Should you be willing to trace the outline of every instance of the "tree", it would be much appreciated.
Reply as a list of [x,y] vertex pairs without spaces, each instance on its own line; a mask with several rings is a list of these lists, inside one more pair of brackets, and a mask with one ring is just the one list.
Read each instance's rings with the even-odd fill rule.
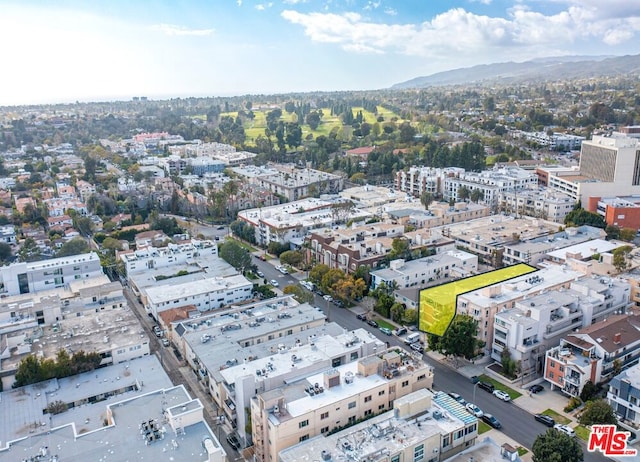
[[580,207],[577,207],[566,215],[564,222],[566,225],[579,227],[577,226],[588,225],[604,229],[606,228],[606,223],[604,218],[600,215],[596,213],[587,211]]
[[432,194],[426,191],[421,194],[420,199],[421,204],[426,208],[424,209],[428,209],[434,198]]
[[583,385],[582,390],[580,394],[580,399],[584,402],[590,401],[592,399],[596,396],[600,388],[590,380]]
[[313,111],[307,115],[305,121],[309,126],[312,130],[316,130],[320,124],[321,120],[321,118],[317,111]]
[[484,193],[482,190],[478,189],[474,189],[470,194],[470,200],[475,203],[478,203],[479,201],[484,199]]
[[299,267],[303,263],[305,258],[304,253],[300,251],[295,251],[289,250],[280,254],[279,258],[280,258],[281,263],[287,264],[292,266]]
[[56,254],[56,257],[60,257],[76,255],[82,254],[90,252],[89,246],[87,242],[84,238],[80,237],[76,237],[68,241],[62,245],[62,246]]
[[29,237],[23,242],[22,246],[18,252],[18,255],[21,261],[26,262],[31,262],[40,260],[41,256],[41,250],[33,238]]
[[618,248],[613,251],[613,265],[619,273],[626,271],[631,266],[628,260],[628,256],[632,250],[632,246],[623,246]]
[[583,461],[583,452],[581,447],[576,438],[571,437],[553,428],[551,428],[544,434],[538,436],[532,446],[533,462],[579,462]]
[[309,280],[318,286],[321,286],[321,282],[325,274],[329,271],[329,267],[324,264],[320,264],[313,267],[309,273]]
[[251,257],[249,252],[233,241],[228,241],[221,245],[219,256],[231,265],[237,270],[242,272],[251,266]]
[[479,342],[476,337],[478,325],[477,321],[473,317],[466,315],[457,315],[449,327],[439,341],[439,351],[446,355],[462,356],[468,359],[475,357],[479,346]]
[[0,242],[0,264],[8,262],[11,259],[12,255],[12,248],[9,244],[2,242]]
[[622,228],[620,231],[619,238],[624,241],[628,242],[632,242],[636,237],[637,230],[630,228]]
[[458,196],[458,200],[462,200],[461,201],[469,199],[470,194],[470,190],[465,186],[460,186],[457,193]]
[[598,424],[609,424],[614,425],[618,423],[613,410],[606,400],[602,399],[598,399],[596,400],[588,401],[585,405],[584,409],[579,419],[580,424],[587,426]]
[[301,286],[297,284],[289,285],[283,288],[283,294],[292,294],[296,300],[300,303],[312,303],[314,299],[314,294],[311,292],[305,289]]
[[389,254],[389,259],[407,258],[409,257],[410,249],[410,244],[407,238],[402,237],[400,238],[393,238],[392,243],[392,248]]
[[512,378],[515,376],[516,366],[517,365],[516,361],[512,359],[509,349],[505,347],[501,354],[501,359],[502,371],[506,377]]

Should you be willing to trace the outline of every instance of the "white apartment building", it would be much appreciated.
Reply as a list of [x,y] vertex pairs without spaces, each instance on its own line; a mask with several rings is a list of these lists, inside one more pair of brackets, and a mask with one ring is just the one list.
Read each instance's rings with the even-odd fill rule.
[[213,315],[198,317],[172,323],[168,332],[201,382],[226,418],[238,432],[242,441],[250,441],[252,434],[243,432],[248,418],[243,410],[249,408],[249,402],[256,392],[267,391],[315,372],[356,360],[384,349],[386,345],[362,327],[353,331],[347,331],[335,323],[326,323],[326,317],[322,312],[307,304],[298,304],[292,296],[284,296],[222,311]]
[[191,239],[191,243],[183,243],[179,244],[169,243],[167,247],[158,248],[150,246],[141,248],[140,250],[122,252],[118,254],[119,258],[123,261],[128,275],[135,273],[154,269],[170,267],[175,265],[186,264],[200,258],[213,257],[217,257],[218,248],[215,241]]
[[13,225],[0,225],[0,242],[8,244],[13,245],[17,243],[15,228]]
[[263,462],[278,460],[278,454],[285,449],[315,436],[321,435],[342,427],[353,425],[359,421],[392,409],[395,401],[417,390],[433,387],[433,369],[422,361],[418,356],[401,349],[395,348],[384,351],[335,367],[304,376],[297,380],[257,394],[251,401],[252,438],[256,461]]
[[[570,249],[577,245],[585,243],[596,242],[606,237],[604,229],[588,226],[566,228],[564,231],[522,242],[517,242],[504,245],[503,262],[506,265],[525,263],[532,265],[537,265],[547,261],[552,261],[557,262],[556,259],[552,259],[549,254],[557,255],[553,252],[558,252],[562,249]],[[593,253],[588,255],[589,259]],[[591,249],[594,246],[590,244]]]
[[338,214],[338,209],[332,206],[338,202],[312,198],[308,198],[292,202],[266,207],[238,211],[238,219],[247,222],[255,228],[256,240],[257,244],[266,246],[271,242],[278,242],[283,243],[295,240],[302,240],[309,231],[334,225],[340,221],[352,220],[359,221],[371,216],[369,213],[354,209],[343,215]]
[[561,288],[522,299],[516,302],[514,308],[503,310],[495,314],[493,344],[491,350],[491,358],[500,362],[502,352],[507,348],[512,359],[520,362],[523,376],[542,372],[544,351],[558,345],[562,336],[577,329],[584,328],[617,312],[624,311],[629,304],[630,285],[626,282],[607,278],[582,278],[570,284],[570,289]]
[[2,285],[1,293],[7,295],[23,294],[63,287],[74,281],[87,279],[103,275],[102,269],[98,255],[94,251],[89,253],[34,262],[22,262],[0,267],[0,281]]
[[465,172],[455,176],[446,177],[444,181],[443,196],[445,200],[450,200],[459,201],[460,199],[458,194],[461,187],[465,187],[471,192],[475,190],[480,190],[483,194],[482,202],[491,205],[498,205],[500,194],[505,191],[512,190],[516,191],[538,187],[538,176],[534,173],[520,168],[512,167],[503,167],[498,169],[479,172]]
[[485,342],[485,354],[490,356],[494,338],[495,317],[498,312],[514,308],[517,302],[543,292],[563,287],[567,290],[573,281],[584,274],[561,267],[552,266],[538,271],[514,278],[507,281],[477,289],[457,296],[457,313],[468,314],[478,321],[478,328],[477,339]]
[[419,198],[426,191],[434,196],[443,194],[445,178],[452,176],[458,176],[464,174],[465,170],[463,168],[453,167],[444,168],[422,167],[413,166],[406,170],[400,171],[396,173],[396,188],[399,190]]
[[478,256],[463,251],[451,250],[439,254],[414,260],[408,261],[401,259],[391,261],[388,268],[377,270],[371,272],[371,286],[373,290],[383,283],[388,287],[393,287],[395,282],[396,289],[404,289],[416,286],[423,286],[431,282],[451,277],[460,278],[469,276],[476,273],[478,268]]
[[253,283],[241,275],[235,275],[226,277],[212,277],[170,285],[153,286],[145,289],[145,295],[144,303],[147,313],[158,319],[158,313],[170,308],[186,305],[194,305],[198,310],[203,312],[220,308],[224,306],[249,300],[252,296]]
[[446,460],[467,448],[473,447],[477,436],[477,418],[466,411],[463,406],[443,392],[434,393],[424,388],[394,400],[393,409],[332,434],[312,437],[281,451],[278,458],[278,462],[293,462],[319,460],[399,461],[421,460],[435,462]]
[[525,215],[542,218],[551,221],[559,223],[563,223],[567,214],[572,211],[575,205],[575,200],[569,195],[550,189],[542,188],[514,191],[504,191],[500,193],[498,200],[500,210],[509,213],[514,213],[518,215]]
[[579,149],[582,142],[586,140],[585,137],[563,133],[554,133],[550,135],[543,131],[544,132],[523,132],[515,133],[528,140],[536,143],[541,146],[546,147],[551,150],[561,149],[568,151]]

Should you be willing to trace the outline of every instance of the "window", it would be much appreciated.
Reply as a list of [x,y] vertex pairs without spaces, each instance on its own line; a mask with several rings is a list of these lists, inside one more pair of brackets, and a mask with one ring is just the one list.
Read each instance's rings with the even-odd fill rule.
[[378,406],[378,410],[384,410],[385,406],[386,405],[382,404]]
[[352,352],[350,356],[350,360],[353,361],[357,360],[358,358],[358,353],[356,352]]
[[348,409],[352,409],[356,407],[356,403],[355,401],[348,403]]
[[417,377],[417,381],[420,381],[425,379],[426,378],[426,374],[422,374]]
[[419,462],[423,460],[424,460],[424,443],[420,445],[415,447],[414,450],[414,456],[413,461],[415,462]]
[[443,437],[442,444],[443,448],[446,448],[450,443],[450,437],[451,436],[447,435]]
[[400,462],[400,455],[396,455],[391,458],[390,462]]
[[383,396],[385,394],[385,390],[381,390],[380,392],[379,390],[378,396]]
[[303,428],[309,425],[309,421],[308,419],[300,422],[299,423],[299,428]]
[[299,438],[299,442],[302,442],[309,439],[309,434],[305,434],[307,435],[304,435]]
[[321,420],[327,419],[329,416],[329,412],[325,412],[321,414]]
[[329,427],[328,426],[326,427],[321,428],[321,434],[327,433],[329,431]]
[[368,409],[370,410],[366,410],[364,413],[364,416],[368,416],[372,415],[372,410]]
[[372,396],[370,395],[368,396],[366,396],[364,400],[365,403],[370,402],[372,398]]
[[403,381],[401,385],[403,388],[408,386],[409,385],[409,381],[407,380],[408,381]]

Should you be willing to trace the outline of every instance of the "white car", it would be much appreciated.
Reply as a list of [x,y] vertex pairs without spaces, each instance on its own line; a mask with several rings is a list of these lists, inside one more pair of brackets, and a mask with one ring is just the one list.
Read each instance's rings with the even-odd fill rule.
[[279,287],[279,282],[274,279],[273,278],[270,282],[270,284],[274,287]]
[[504,391],[500,390],[495,390],[493,393],[494,396],[506,402],[510,401],[510,395]]
[[469,412],[478,418],[481,418],[484,414],[484,413],[479,407],[472,403],[467,403],[466,406],[467,411]]
[[567,425],[561,424],[557,423],[559,424],[555,424],[553,428],[568,435],[568,436],[575,437],[576,435],[575,431],[570,427]]
[[330,295],[325,295],[323,296],[324,300],[325,300],[329,302],[333,301],[333,297]]

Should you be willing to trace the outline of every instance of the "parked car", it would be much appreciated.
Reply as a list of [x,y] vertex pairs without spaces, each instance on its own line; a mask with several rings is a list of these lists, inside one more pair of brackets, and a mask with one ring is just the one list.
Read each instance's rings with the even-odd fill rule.
[[555,424],[555,420],[551,417],[547,415],[541,414],[535,414],[534,418],[538,421],[549,427],[553,427]]
[[470,379],[473,384],[477,384],[475,383],[479,382],[479,377],[477,376],[472,376]]
[[224,230],[225,228],[225,226],[223,225],[218,226],[216,229],[219,230]]
[[356,318],[362,321],[366,321],[366,315],[361,313],[362,314],[358,314],[357,313]]
[[378,327],[378,323],[376,321],[372,320],[368,320],[367,323],[368,324],[373,327]]
[[410,344],[411,349],[420,353],[424,353],[424,349],[423,345],[418,342]]
[[477,384],[478,387],[488,392],[493,393],[495,389],[495,386],[491,383],[490,382],[478,381]]
[[451,397],[459,403],[463,405],[466,405],[466,401],[462,396],[457,393],[448,393],[450,397]]
[[498,429],[502,428],[502,426],[500,422],[497,418],[490,414],[485,414],[480,418],[486,423],[492,427],[496,429]]
[[265,277],[263,276],[265,276],[263,272],[258,270],[256,273],[257,276],[263,278]]
[[154,330],[155,335],[158,337],[162,337],[164,333],[162,329],[158,326],[154,326],[153,330]]
[[507,402],[511,400],[510,395],[504,391],[500,390],[495,390],[493,393],[494,396],[506,402]]
[[389,336],[393,335],[392,334],[392,332],[389,328],[385,327],[380,327],[380,331],[385,334]]
[[346,307],[345,306],[344,302],[341,300],[334,299],[332,302],[335,306],[342,308]]
[[279,287],[279,282],[274,279],[273,278],[270,282],[270,284],[274,287]]
[[536,393],[540,392],[544,390],[544,388],[542,385],[538,384],[533,384],[529,389],[530,392],[532,393]]
[[559,424],[555,424],[553,428],[568,435],[568,436],[575,437],[576,435],[575,431],[570,427],[567,425],[561,424],[557,423]]
[[334,298],[330,295],[325,295],[324,294],[323,299],[329,302],[331,302],[333,299]]
[[170,343],[168,339],[164,338],[162,338],[161,342],[164,347],[166,347],[170,346]]
[[229,444],[233,449],[238,450],[240,447],[240,443],[236,435],[232,433],[232,434],[227,435],[226,439]]
[[484,414],[482,410],[479,407],[472,403],[467,403],[465,407],[466,407],[466,410],[478,418],[482,418]]
[[400,327],[396,329],[395,329],[393,333],[397,336],[401,336],[407,333],[408,332],[406,328],[404,327]]

